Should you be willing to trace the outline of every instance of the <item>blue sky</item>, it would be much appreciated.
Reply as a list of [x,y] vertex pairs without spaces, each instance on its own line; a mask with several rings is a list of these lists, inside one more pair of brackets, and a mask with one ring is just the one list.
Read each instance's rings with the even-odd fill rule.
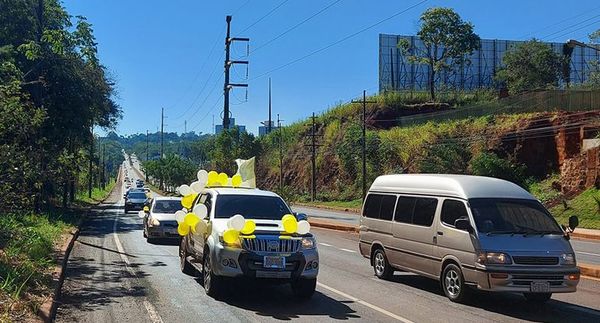
[[[452,7],[466,20],[474,24],[476,32],[483,38],[510,39],[520,40],[534,37],[551,41],[561,41],[569,38],[587,40],[587,34],[600,27],[600,4],[595,0],[563,1],[513,1],[452,1],[430,0],[396,17],[328,49],[276,71],[269,72],[420,2],[391,0],[368,1],[348,0],[240,0],[231,1],[162,0],[65,0],[64,4],[71,15],[84,15],[93,24],[98,43],[100,58],[118,84],[118,100],[125,114],[117,129],[120,134],[142,133],[147,130],[156,131],[160,124],[161,107],[165,108],[166,122],[165,131],[183,132],[186,119],[187,131],[210,133],[213,114],[216,123],[221,123],[225,21],[226,14],[233,14],[232,36],[250,37],[250,57],[245,57],[246,45],[236,45],[232,51],[232,58],[249,59],[249,80],[245,80],[246,68],[237,66],[232,72],[232,82],[249,82],[247,101],[245,89],[234,89],[231,98],[231,109],[237,123],[246,125],[249,131],[256,133],[260,122],[267,119],[267,93],[268,77],[272,78],[273,114],[280,113],[285,124],[305,118],[313,112],[321,112],[338,103],[356,97],[365,89],[370,93],[377,92],[378,76],[378,33],[413,34],[418,30],[418,19],[421,12],[432,6]],[[286,30],[334,2],[330,8],[267,46],[261,46]],[[277,7],[270,15],[258,20]]]

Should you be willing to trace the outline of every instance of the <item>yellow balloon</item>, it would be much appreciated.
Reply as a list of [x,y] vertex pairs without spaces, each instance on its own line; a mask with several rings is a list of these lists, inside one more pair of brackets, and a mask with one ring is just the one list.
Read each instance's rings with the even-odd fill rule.
[[255,230],[256,226],[255,222],[251,220],[246,220],[243,228],[241,231],[242,234],[248,235],[252,234]]
[[282,221],[282,222],[284,230],[286,233],[291,234],[297,231],[297,220],[293,217],[289,217]]
[[242,182],[242,176],[239,174],[235,174],[232,178],[232,185],[233,187],[237,187],[241,186]]
[[193,203],[196,198],[198,194],[196,193],[192,194],[190,194],[186,196],[183,197],[181,201],[182,206],[189,210],[190,209],[192,208]]
[[233,229],[229,229],[223,232],[223,239],[226,243],[231,244],[235,243],[239,238],[239,231],[237,231]]
[[225,173],[221,173],[219,174],[218,175],[218,181],[221,186],[223,186],[227,185],[228,179],[228,175]]
[[215,171],[210,171],[208,174],[208,180],[207,185],[210,186],[214,186],[218,180],[218,173]]
[[282,217],[282,222],[287,218],[294,218],[295,220],[295,216],[291,214],[287,214]]
[[195,231],[195,227],[198,223],[200,220],[198,216],[193,213],[188,213],[184,218],[184,223],[188,225],[191,229],[192,227],[192,231]]
[[184,236],[190,233],[190,229],[189,225],[184,223],[180,223],[178,226],[178,231],[179,235]]

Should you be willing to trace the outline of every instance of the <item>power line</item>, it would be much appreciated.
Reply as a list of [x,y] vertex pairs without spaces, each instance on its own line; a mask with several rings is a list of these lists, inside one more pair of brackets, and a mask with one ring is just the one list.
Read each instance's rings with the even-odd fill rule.
[[290,0],[284,0],[275,7],[268,12],[253,23],[248,26],[239,33],[243,33],[251,28],[270,15],[282,6]]
[[285,31],[268,41],[262,44],[256,48],[251,51],[251,53],[253,53],[267,46],[278,39],[290,32],[319,15],[324,12],[328,9],[336,4],[342,0],[336,0],[320,10],[308,17],[302,21],[289,28]]
[[585,15],[591,13],[589,12],[595,11],[600,8],[600,6],[591,9],[585,10],[585,11],[573,16],[571,16],[560,21],[552,24],[550,24],[540,29],[538,29],[523,36],[520,38],[526,38],[535,34],[541,31],[543,31],[554,26],[557,26],[563,23],[568,21]]
[[563,37],[567,35],[580,30],[596,24],[600,23],[600,20],[598,20],[591,23],[585,25],[579,28],[572,30],[571,30],[567,32],[552,38],[549,40],[554,40],[558,38]]
[[547,39],[552,36],[563,32],[568,29],[581,25],[583,23],[587,22],[596,18],[600,17],[600,15],[596,15],[591,17],[564,28],[562,29],[546,35],[540,39]]
[[419,2],[390,16],[375,23],[360,30],[342,38],[328,45],[303,56],[294,60],[279,66],[250,79],[251,80],[257,79],[265,76],[288,66],[296,63],[316,54],[326,50],[334,46],[358,35],[381,24],[394,18],[428,1],[429,0],[423,0]]

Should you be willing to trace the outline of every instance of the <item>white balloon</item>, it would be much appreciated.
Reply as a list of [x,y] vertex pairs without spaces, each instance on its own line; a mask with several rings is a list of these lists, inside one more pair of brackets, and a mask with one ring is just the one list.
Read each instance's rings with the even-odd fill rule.
[[204,189],[205,185],[203,185],[200,181],[196,181],[192,183],[191,182],[190,188],[196,193],[200,193]]
[[195,228],[195,232],[198,234],[205,234],[207,231],[207,223],[201,220],[202,221],[199,221]]
[[310,226],[309,222],[305,220],[302,220],[298,222],[297,227],[297,233],[302,235],[307,234],[310,230]]
[[208,173],[206,170],[202,169],[203,170],[198,171],[197,175],[198,181],[199,182],[203,185],[201,186],[206,186],[206,185],[208,181]]
[[175,218],[178,223],[182,223],[185,217],[186,214],[187,213],[181,210],[179,210],[175,212]]
[[182,196],[186,196],[192,193],[192,191],[190,187],[188,185],[184,184],[179,187],[179,192]]
[[140,218],[144,218],[145,216],[145,212],[142,210],[140,210],[138,214],[138,215]]
[[228,224],[228,228],[233,229],[237,231],[241,231],[243,228],[245,224],[245,219],[242,215],[238,214],[233,216],[228,220],[227,226]]
[[207,216],[208,212],[207,207],[203,204],[199,203],[201,204],[197,204],[193,209],[192,213],[196,214],[200,219],[204,219]]

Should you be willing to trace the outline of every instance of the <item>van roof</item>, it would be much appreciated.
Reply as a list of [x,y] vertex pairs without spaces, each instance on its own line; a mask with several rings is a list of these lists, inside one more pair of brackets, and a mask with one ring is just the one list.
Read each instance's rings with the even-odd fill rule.
[[370,191],[416,194],[434,195],[456,197],[464,199],[479,198],[512,198],[536,200],[532,195],[522,188],[515,184],[505,180],[490,177],[463,175],[439,174],[398,174],[396,175],[385,175],[377,177],[371,186]]

